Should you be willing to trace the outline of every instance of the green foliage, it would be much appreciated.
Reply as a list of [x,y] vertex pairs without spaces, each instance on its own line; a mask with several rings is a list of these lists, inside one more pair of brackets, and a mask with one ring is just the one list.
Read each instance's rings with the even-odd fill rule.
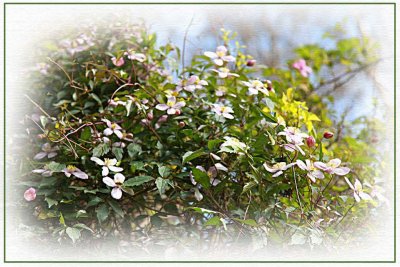
[[[354,192],[344,179],[344,173],[354,186],[357,178],[365,185],[355,193],[371,194],[376,185],[374,179],[379,174],[378,151],[373,149],[369,143],[370,135],[365,126],[374,128],[378,122],[365,118],[357,122],[362,130],[358,134],[345,128],[345,120],[336,121],[328,104],[318,93],[319,88],[331,84],[321,76],[328,69],[339,67],[351,72],[372,62],[364,42],[357,38],[337,40],[337,48],[329,50],[315,44],[298,47],[295,52],[311,68],[306,74],[294,65],[299,59],[291,60],[288,68],[248,67],[245,62],[252,57],[244,54],[239,43],[232,48],[232,33],[224,29],[222,38],[227,51],[219,50],[219,60],[205,55],[194,56],[190,65],[181,70],[168,62],[179,62],[180,50],[172,44],[156,46],[156,35],[134,28],[130,35],[106,28],[96,34],[89,32],[68,42],[54,44],[46,72],[38,76],[34,87],[35,101],[46,113],[39,117],[41,127],[31,131],[32,136],[40,134],[43,141],[32,138],[32,147],[39,148],[45,141],[50,144],[57,156],[50,158],[50,149],[44,158],[32,161],[39,170],[34,175],[38,190],[36,200],[42,209],[38,216],[41,221],[59,217],[60,228],[74,243],[81,239],[81,231],[114,233],[116,225],[121,224],[135,232],[139,227],[138,221],[146,217],[153,227],[164,227],[168,221],[166,215],[178,216],[180,226],[192,220],[200,222],[205,228],[212,226],[228,231],[257,231],[266,228],[275,230],[268,232],[268,239],[292,245],[320,244],[323,238],[331,238],[348,228],[341,226],[352,221],[345,216],[361,217],[380,202],[374,198],[355,202]],[[325,129],[336,130],[333,139],[322,138]],[[308,145],[307,138],[315,138],[315,144]],[[338,158],[342,161],[340,167],[331,160]],[[299,161],[312,163],[306,169]],[[227,68],[230,74],[224,77]]]

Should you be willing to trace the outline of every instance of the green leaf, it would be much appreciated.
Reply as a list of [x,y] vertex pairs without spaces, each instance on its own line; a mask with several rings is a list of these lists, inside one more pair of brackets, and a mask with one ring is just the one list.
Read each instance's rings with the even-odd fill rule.
[[220,212],[218,212],[202,208],[196,207],[188,207],[184,209],[187,210],[192,210],[198,213],[205,214],[216,214]]
[[[44,177],[40,183],[40,187],[39,185],[40,188],[45,187],[50,187],[55,185],[58,179],[56,178],[58,177],[45,177],[45,179]],[[45,194],[46,196],[49,194]],[[54,189],[53,187],[52,189]]]
[[63,216],[61,212],[60,213],[59,221],[61,225],[66,226],[64,217]]
[[159,173],[161,176],[161,177],[165,178],[170,174],[170,170],[169,168],[165,166],[162,166],[158,168]]
[[92,152],[93,152],[93,156],[96,157],[100,157],[106,154],[110,151],[110,146],[108,144],[104,143],[103,143],[101,144],[100,144],[94,148]]
[[139,161],[132,161],[130,164],[131,170],[133,173],[137,171],[138,170],[145,170],[144,166],[146,165],[143,162]]
[[160,177],[158,177],[155,182],[156,185],[160,195],[164,194],[166,187],[168,183],[168,179],[164,179]]
[[219,144],[223,142],[225,140],[220,139],[216,139],[214,140],[209,140],[208,143],[208,148],[210,151],[214,150],[217,146]]
[[251,219],[241,220],[243,219],[233,218],[233,220],[237,221],[244,224],[255,227],[259,226],[258,225],[255,220]]
[[81,132],[80,138],[84,140],[88,140],[90,139],[92,134],[91,133],[90,127],[85,127]]
[[207,153],[205,153],[203,148],[202,148],[193,152],[194,151],[189,151],[184,154],[182,158],[182,164],[186,164],[185,163],[190,161],[198,157],[205,155]]
[[202,185],[206,189],[210,187],[210,179],[208,175],[204,172],[194,167],[192,169],[192,173],[194,177],[194,180]]
[[125,181],[123,185],[127,187],[132,186],[138,186],[149,181],[154,180],[154,178],[150,176],[136,176],[136,177],[129,179],[126,181]]
[[109,203],[109,204],[115,213],[119,216],[123,218],[124,216],[124,212],[120,206],[116,201],[112,200],[111,200],[107,202]]
[[79,229],[71,227],[67,227],[66,232],[69,237],[70,237],[74,244],[81,236],[81,234]]
[[119,147],[113,147],[112,150],[112,152],[115,156],[118,161],[121,161],[123,157],[123,149]]
[[93,233],[95,232],[90,228],[84,224],[83,223],[79,223],[77,224],[76,224],[72,227],[77,228],[79,228],[87,230]]
[[204,223],[205,226],[219,226],[221,225],[221,221],[219,217],[217,216],[213,216],[213,217],[209,219],[209,220]]
[[132,144],[129,144],[127,148],[129,156],[130,157],[132,158],[136,156],[137,155],[139,155],[142,151],[142,149],[140,145],[134,143],[130,143]]
[[53,161],[51,162],[50,163],[46,165],[49,170],[53,172],[59,172],[64,171],[62,170],[66,168],[66,165],[64,164],[58,163]]
[[48,204],[48,208],[52,208],[51,207],[58,204],[58,201],[55,200],[48,197],[46,197],[45,200]]
[[157,227],[160,227],[162,225],[163,221],[157,214],[154,215],[150,217],[151,224]]
[[103,222],[104,221],[108,218],[109,214],[109,209],[107,205],[105,204],[103,204],[99,206],[96,211],[97,215],[97,220],[98,218],[99,222]]
[[257,186],[257,182],[255,181],[250,181],[246,183],[243,188],[242,194],[247,192],[256,186]]

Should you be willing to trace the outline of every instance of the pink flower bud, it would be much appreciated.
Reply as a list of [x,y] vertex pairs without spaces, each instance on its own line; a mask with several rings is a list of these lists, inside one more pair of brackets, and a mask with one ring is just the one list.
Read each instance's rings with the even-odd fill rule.
[[309,148],[311,148],[315,146],[316,142],[313,136],[310,136],[306,139],[306,143]]
[[178,108],[175,113],[175,115],[180,115],[181,113],[181,112]]
[[35,189],[31,187],[32,188],[27,189],[24,193],[24,197],[26,201],[33,201],[36,197],[36,191]]
[[152,121],[154,117],[152,112],[148,112],[150,113],[147,113],[147,119],[151,121],[151,119]]
[[182,128],[186,126],[185,122],[181,121],[179,123],[179,127]]
[[329,139],[333,137],[335,135],[331,132],[328,131],[324,132],[323,137],[327,139]]
[[168,119],[168,115],[162,115],[158,120],[157,122],[159,123],[163,123],[167,121]]
[[114,57],[111,59],[113,64],[118,67],[119,67],[125,64],[123,57],[120,57],[118,60]]
[[252,59],[248,60],[246,64],[248,67],[252,67],[256,64],[256,60]]

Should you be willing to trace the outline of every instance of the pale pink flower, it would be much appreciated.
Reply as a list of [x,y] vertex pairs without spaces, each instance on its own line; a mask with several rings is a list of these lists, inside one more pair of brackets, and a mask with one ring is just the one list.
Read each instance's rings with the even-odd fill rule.
[[123,170],[123,168],[119,167],[116,166],[117,162],[118,162],[117,159],[111,159],[105,158],[104,161],[96,157],[91,157],[91,160],[95,162],[97,164],[101,166],[103,166],[102,169],[102,174],[103,176],[107,176],[109,173],[109,171],[118,172],[124,171]]
[[330,174],[334,174],[342,176],[348,174],[350,171],[351,170],[347,167],[339,167],[341,163],[341,160],[337,158],[331,160],[327,163],[320,162],[316,162],[315,161],[314,166]]
[[121,133],[122,128],[117,124],[116,123],[112,123],[108,120],[106,119],[102,119],[102,121],[106,123],[107,127],[103,132],[104,135],[109,136],[113,134],[113,133],[118,136],[117,137],[121,139],[123,136],[122,131]]
[[316,182],[316,179],[322,179],[324,178],[324,174],[319,170],[315,168],[312,162],[308,159],[305,162],[305,164],[303,161],[299,160],[296,161],[297,166],[301,169],[307,171],[307,176],[314,182]]
[[82,171],[78,168],[72,165],[68,165],[67,167],[63,169],[64,174],[68,177],[72,177],[70,176],[72,175],[78,178],[83,179],[88,179],[88,175],[84,172]]
[[122,190],[121,188],[125,180],[125,176],[123,174],[119,173],[118,173],[114,175],[114,179],[112,179],[109,177],[105,177],[102,179],[105,184],[113,188],[111,192],[111,196],[115,199],[121,199],[122,195]]
[[222,105],[223,104],[213,104],[212,112],[213,110],[217,115],[222,116],[228,119],[234,119],[234,116],[231,114],[229,113],[234,113],[233,109],[231,107]]
[[226,62],[234,62],[235,60],[235,58],[233,56],[229,55],[227,55],[228,50],[227,49],[225,46],[218,46],[216,50],[216,52],[212,52],[208,51],[204,53],[204,55],[212,59],[215,64],[219,66],[221,66],[224,64],[224,60]]
[[246,81],[243,82],[244,85],[248,87],[248,94],[251,95],[257,95],[259,91],[266,95],[269,95],[269,93],[265,86],[261,81],[257,80],[249,80],[248,82]]
[[163,111],[167,110],[167,114],[171,115],[179,113],[180,115],[180,109],[185,106],[185,102],[183,101],[177,102],[175,96],[169,96],[167,99],[167,103],[165,104],[157,104],[155,108],[159,110]]
[[121,57],[117,59],[116,57],[112,57],[111,59],[113,64],[118,67],[122,66],[122,64],[123,66],[125,62],[123,58],[124,57]]
[[284,171],[297,164],[295,163],[286,164],[286,162],[279,162],[271,166],[267,165],[267,163],[264,163],[263,165],[265,169],[269,172],[274,173],[272,176],[273,177],[277,177],[284,173],[282,172]]
[[27,189],[24,193],[24,197],[26,201],[31,201],[35,200],[36,196],[36,191],[35,189],[31,187],[32,188]]
[[204,87],[202,86],[208,85],[208,82],[204,80],[201,80],[198,76],[194,75],[192,75],[186,80],[187,79],[182,79],[178,84],[176,88],[177,92],[181,91],[182,89],[190,92],[194,92],[197,89],[201,89]]
[[36,160],[39,160],[44,158],[47,156],[48,159],[55,157],[57,154],[56,150],[57,151],[59,150],[58,146],[50,147],[52,146],[48,143],[46,143],[41,146],[42,151],[38,153],[34,156],[35,161]]
[[286,127],[283,131],[278,133],[278,135],[282,135],[285,136],[288,143],[283,145],[284,148],[289,151],[292,152],[296,150],[300,152],[303,156],[305,153],[300,146],[304,145],[303,140],[303,139],[308,137],[308,135],[304,133],[301,132],[299,128],[293,127]]
[[146,56],[142,53],[137,53],[133,50],[131,49],[129,50],[123,54],[128,56],[127,57],[131,60],[135,60],[140,62],[144,62],[146,60]]
[[292,67],[300,71],[300,73],[303,77],[307,77],[312,73],[312,69],[308,66],[306,65],[306,61],[303,59],[301,59],[293,63]]
[[372,200],[371,196],[364,192],[363,191],[363,187],[360,181],[357,178],[356,180],[354,184],[354,185],[350,183],[346,176],[345,179],[346,182],[353,191],[353,195],[356,201],[359,202],[362,200]]
[[235,77],[239,77],[239,75],[235,73],[231,73],[229,69],[227,68],[222,67],[217,70],[216,69],[212,69],[212,71],[216,72],[220,78],[225,78],[233,76]]

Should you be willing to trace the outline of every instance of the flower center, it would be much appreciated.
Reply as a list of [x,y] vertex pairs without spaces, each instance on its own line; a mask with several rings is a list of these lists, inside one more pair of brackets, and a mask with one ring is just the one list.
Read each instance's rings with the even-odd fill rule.
[[68,171],[72,172],[76,170],[77,168],[73,165],[68,165],[67,168]]
[[216,53],[218,57],[221,57],[225,56],[225,52],[221,51],[220,51],[216,52]]
[[117,126],[117,124],[113,123],[111,125],[111,129],[114,130],[115,130],[115,129]]
[[105,166],[110,166],[111,164],[111,160],[107,158],[104,159]]

